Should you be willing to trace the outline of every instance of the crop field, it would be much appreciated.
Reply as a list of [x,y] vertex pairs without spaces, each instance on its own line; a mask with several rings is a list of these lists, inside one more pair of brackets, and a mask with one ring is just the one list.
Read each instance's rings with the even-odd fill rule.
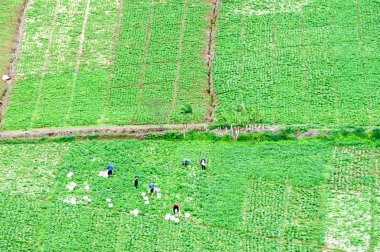
[[[0,239],[0,250],[52,250],[63,251],[82,250],[123,251],[127,250],[182,251],[320,251],[324,248],[357,251],[380,251],[380,190],[379,149],[372,144],[338,145],[317,140],[258,143],[193,141],[89,141],[64,143],[22,144],[0,144],[0,167],[2,171],[0,193],[0,232],[5,239]],[[149,204],[145,204],[140,193],[148,193],[148,185],[152,181],[160,190],[161,198],[149,196]],[[164,220],[164,216],[171,212],[171,206],[176,202],[182,208],[178,223]],[[108,162],[112,162],[115,168],[113,178],[98,177],[99,171],[103,171]],[[207,170],[202,172],[198,163],[201,158],[207,158]],[[187,168],[180,164],[185,157],[193,162]],[[140,182],[138,190],[133,187],[134,176],[138,176]],[[66,186],[75,181],[76,187],[69,191]],[[139,211],[137,217],[130,212],[135,209]],[[70,179],[66,176],[70,171],[74,174]],[[87,195],[91,202],[81,200]],[[190,217],[185,219],[185,213],[190,213]],[[69,203],[75,197],[75,204]]]
[[181,113],[182,106],[189,104],[193,107],[192,121],[203,121],[210,102],[206,90],[208,86],[206,76],[207,71],[203,56],[206,45],[207,16],[211,7],[202,0],[182,1],[170,0],[160,1],[156,0],[122,1],[106,0],[102,1],[80,0],[30,0],[27,8],[24,32],[17,64],[17,80],[12,91],[3,126],[4,130],[91,125],[109,125],[177,123],[187,120]]
[[[232,0],[222,2],[218,18],[213,76],[214,86],[218,102],[216,118],[220,123],[252,120],[269,124],[305,124],[317,126],[330,125],[351,126],[380,125],[380,84],[379,80],[380,58],[380,6],[378,1],[366,0],[339,0],[335,1],[327,0],[287,0],[265,1]],[[242,111],[246,114],[243,118]]]
[[[0,76],[6,73],[7,67],[9,62],[11,58],[12,48],[12,43],[16,32],[17,20],[21,6],[23,0],[3,0],[0,5],[0,29],[1,33],[0,40]],[[3,86],[2,80],[0,78],[0,93],[1,93]]]

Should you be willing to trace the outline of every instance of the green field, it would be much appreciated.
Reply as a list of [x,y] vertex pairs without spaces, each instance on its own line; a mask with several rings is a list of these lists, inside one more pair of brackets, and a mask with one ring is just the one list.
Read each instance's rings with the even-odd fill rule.
[[[4,173],[0,178],[0,215],[0,232],[5,239],[0,239],[0,250],[111,251],[164,251],[173,250],[180,251],[320,251],[324,248],[357,251],[380,251],[380,189],[379,150],[373,143],[339,144],[314,140],[258,143],[193,141],[118,141],[92,141],[61,143],[27,144],[0,144],[0,167]],[[162,199],[150,198],[150,205],[144,205],[141,192],[148,192],[148,184],[153,181],[161,189]],[[174,202],[180,203],[182,211],[179,223],[163,220]],[[107,179],[98,176],[99,171],[105,170],[106,162],[112,162],[115,167],[115,176]],[[201,157],[208,158],[207,172],[201,172],[198,162]],[[192,165],[185,168],[180,164],[183,158],[193,159]],[[137,175],[140,179],[140,189],[133,188],[133,178]],[[67,191],[66,185],[73,181],[78,184],[73,191]],[[68,204],[63,201],[73,197],[77,199],[77,205]],[[85,204],[79,200],[86,195],[92,199],[91,203]],[[128,212],[137,208],[140,212],[137,217]],[[107,207],[106,199],[110,197],[113,207]],[[74,177],[70,179],[65,176],[70,171],[74,172]],[[190,218],[184,219],[184,212],[190,212]],[[86,182],[90,187],[89,192],[83,188]]]
[[[276,124],[286,125],[305,124],[316,126],[336,125],[343,126],[351,126],[380,125],[380,25],[380,6],[378,1],[366,0],[319,0],[315,1],[303,0],[250,1],[245,0],[222,1],[217,26],[216,49],[213,77],[215,90],[219,105],[216,111],[216,118],[219,123],[251,120],[271,125]],[[246,109],[242,112],[236,113],[242,107]]]
[[21,52],[17,66],[18,78],[11,95],[3,126],[4,130],[15,130],[35,128],[80,126],[85,125],[108,125],[180,123],[185,119],[180,113],[182,106],[188,104],[193,105],[193,121],[204,121],[206,111],[209,107],[209,98],[207,94],[206,69],[203,55],[205,50],[207,17],[211,6],[201,0],[183,1],[170,0],[160,1],[145,0],[133,1],[80,1],[72,0],[66,1],[30,0],[26,13],[25,33],[21,45]]
[[[169,0],[141,0],[132,2],[107,0],[98,2],[88,0],[74,1],[30,0],[27,8],[25,32],[17,65],[18,79],[13,89],[3,125],[3,130],[21,130],[35,128],[105,125],[160,124],[181,123],[185,121],[204,122],[210,107],[211,97],[208,93],[208,82],[205,51],[208,38],[208,17],[212,15],[212,5],[202,0],[183,1]],[[329,1],[325,0],[227,1],[220,1],[213,45],[215,49],[212,78],[217,104],[213,117],[217,124],[234,123],[261,123],[269,125],[309,125],[318,127],[329,126],[380,126],[380,87],[379,83],[380,53],[379,3],[371,0]],[[181,115],[181,109],[188,104],[193,108],[192,116]]]
[[[301,251],[357,251],[380,252],[380,141],[380,71],[380,4],[379,0],[72,0],[28,0],[19,45],[13,87],[0,101],[0,106],[6,104],[5,116],[0,119],[0,251]],[[0,0],[0,71],[5,72],[9,64],[21,0]],[[175,202],[180,205],[181,213],[175,220],[165,220]],[[99,176],[110,161],[115,168],[112,178]],[[144,200],[152,181],[160,191]],[[202,171],[198,162],[204,157],[207,161],[207,169]],[[133,187],[135,175],[140,179],[139,189]],[[193,160],[188,167],[182,165],[183,159]],[[197,123],[191,131],[186,125]]]
[[[17,18],[18,18],[22,2],[22,0],[2,0],[0,3],[0,27],[1,31],[0,42],[0,76],[6,73],[7,68],[10,61],[12,57],[11,52],[12,54],[12,43],[16,33]],[[4,84],[0,78],[0,94]]]

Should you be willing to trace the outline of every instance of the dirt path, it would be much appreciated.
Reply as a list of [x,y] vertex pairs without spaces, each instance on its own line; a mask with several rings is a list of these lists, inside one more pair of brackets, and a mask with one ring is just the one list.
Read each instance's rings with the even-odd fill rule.
[[13,56],[9,65],[8,70],[8,75],[12,78],[10,82],[6,83],[4,90],[0,93],[0,129],[3,123],[3,119],[9,100],[9,95],[17,78],[16,70],[16,66],[17,60],[21,52],[20,45],[24,35],[25,19],[26,12],[28,8],[29,4],[29,0],[25,0],[21,10],[20,11],[19,24],[18,22],[15,41],[13,45],[14,51]]
[[175,79],[173,85],[173,90],[172,101],[170,109],[167,115],[166,121],[169,125],[170,121],[171,115],[174,109],[176,101],[178,85],[179,75],[180,75],[181,63],[183,44],[184,30],[185,28],[186,18],[187,0],[184,0],[183,7],[183,14],[182,19],[180,32],[179,47],[177,62]]
[[[0,139],[4,140],[7,139],[37,139],[43,137],[75,136],[96,135],[112,135],[116,136],[121,135],[135,135],[137,136],[144,135],[150,132],[155,132],[176,131],[184,129],[184,124],[166,124],[164,125],[138,125],[116,126],[90,127],[81,127],[66,129],[55,128],[47,129],[40,129],[25,131],[18,131],[0,132]],[[200,124],[195,124],[189,129],[193,128],[198,129],[207,127],[207,124],[203,123],[198,123]]]
[[74,72],[74,76],[76,76],[78,74],[81,58],[83,48],[83,44],[85,39],[85,32],[88,18],[90,10],[90,1],[92,0],[87,0],[86,9],[85,15],[82,27],[82,31],[80,37],[80,42],[77,54],[77,59],[76,66]]
[[214,0],[212,3],[212,9],[211,14],[208,21],[208,35],[206,44],[205,63],[208,69],[207,76],[208,91],[210,95],[211,100],[210,101],[210,107],[206,114],[206,121],[210,123],[214,120],[214,110],[217,106],[217,100],[216,95],[214,90],[213,79],[213,63],[215,52],[215,47],[217,24],[217,20],[219,13],[220,4],[220,0]]
[[105,102],[104,103],[100,118],[98,123],[103,123],[105,118],[107,106],[108,104],[109,95],[109,91],[112,73],[113,71],[113,63],[114,65],[116,47],[118,40],[120,27],[121,17],[122,6],[123,0],[118,0],[120,1],[118,7],[117,21],[114,32],[114,38],[112,46],[112,53],[111,57],[110,66],[108,74],[106,90]]
[[141,96],[143,89],[143,83],[145,75],[145,71],[147,55],[149,47],[149,42],[151,33],[151,29],[153,17],[154,4],[154,0],[152,0],[150,8],[150,12],[149,17],[147,29],[147,34],[145,42],[144,50],[144,54],[141,67],[139,85],[137,104],[136,110],[132,116],[131,120],[131,124],[134,124],[135,118],[137,116],[141,103]]
[[57,0],[56,5],[54,12],[54,17],[53,22],[49,36],[48,45],[48,46],[45,52],[45,59],[44,64],[41,75],[41,78],[44,78],[49,60],[49,54],[52,43],[54,33],[56,25],[56,22],[58,14],[59,9],[61,4],[61,0]]

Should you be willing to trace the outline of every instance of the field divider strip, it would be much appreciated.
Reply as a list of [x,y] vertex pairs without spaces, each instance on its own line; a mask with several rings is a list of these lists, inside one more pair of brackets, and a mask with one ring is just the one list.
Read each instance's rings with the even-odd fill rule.
[[37,111],[41,101],[42,92],[43,88],[43,80],[45,76],[49,59],[49,55],[50,51],[56,26],[56,23],[59,10],[61,4],[61,0],[57,0],[55,8],[54,13],[53,21],[50,33],[49,35],[48,46],[45,52],[45,57],[44,64],[41,75],[40,74],[41,79],[38,82],[38,86],[37,97],[35,107],[32,114],[29,127],[32,128],[37,115]]
[[104,122],[107,108],[108,105],[109,95],[110,84],[113,70],[113,66],[115,59],[116,47],[118,40],[120,27],[121,17],[122,8],[123,0],[119,0],[118,11],[117,17],[117,21],[114,32],[114,38],[112,46],[112,54],[110,64],[107,81],[105,99],[103,107],[99,121],[100,124]]
[[131,124],[134,124],[135,120],[136,117],[139,111],[141,103],[141,97],[143,89],[143,83],[145,75],[145,71],[147,56],[149,47],[149,43],[151,32],[152,23],[153,17],[154,4],[154,0],[152,0],[150,4],[150,12],[148,21],[147,32],[144,48],[144,52],[140,73],[139,86],[136,109],[131,119]]
[[[363,72],[365,68],[365,66],[363,60],[364,56],[363,43],[362,37],[360,29],[361,24],[360,15],[358,4],[358,0],[356,0],[354,1],[355,7],[356,23],[357,37],[360,56],[360,61],[362,69]],[[365,99],[367,104],[366,108],[367,112],[367,116],[369,121],[369,123],[371,123],[373,118],[372,111],[368,108],[371,104],[369,97],[368,90],[368,82],[366,78],[365,81],[365,91],[364,89]]]
[[[278,102],[275,90],[276,85],[275,81],[275,77],[274,77],[277,72],[276,70],[277,66],[277,47],[276,40],[277,36],[276,17],[276,5],[274,0],[273,3],[272,23],[271,32],[271,58],[272,62],[271,67],[271,76],[272,78],[271,83],[271,87],[273,95],[272,100],[272,108],[277,108],[278,106],[277,107]],[[273,117],[274,122],[277,122],[278,118],[277,113],[272,109],[271,109]]]
[[183,46],[183,41],[185,26],[186,20],[186,16],[187,0],[184,0],[183,5],[183,14],[181,24],[180,33],[179,44],[179,48],[177,60],[176,69],[175,79],[173,85],[173,92],[171,106],[169,111],[167,115],[166,121],[169,125],[170,121],[171,115],[174,109],[176,101],[177,96],[178,84],[180,74],[181,66],[181,62]]
[[90,1],[92,0],[87,0],[86,4],[86,8],[84,20],[82,26],[82,31],[81,31],[79,47],[77,53],[77,59],[76,66],[74,72],[74,76],[77,76],[79,69],[81,58],[83,47],[83,46],[85,39],[85,32],[88,18],[90,10]]
[[67,127],[67,122],[71,113],[74,100],[76,86],[77,78],[76,78],[78,73],[81,59],[81,57],[83,50],[83,46],[85,39],[85,32],[87,24],[88,17],[90,13],[90,1],[92,0],[87,0],[86,4],[86,8],[84,20],[82,25],[82,29],[80,37],[80,42],[77,54],[77,61],[76,66],[74,72],[74,78],[72,84],[70,95],[70,99],[69,106],[67,110],[63,124]]
[[56,6],[54,11],[54,15],[53,22],[50,33],[48,42],[48,46],[45,52],[45,59],[44,64],[41,75],[41,78],[45,78],[44,77],[46,73],[47,67],[49,60],[49,55],[55,30],[57,18],[59,10],[61,4],[61,0],[57,0],[56,2]]
[[279,252],[284,251],[283,248],[283,246],[286,240],[285,237],[286,226],[289,212],[289,203],[291,195],[292,190],[292,186],[288,181],[286,184],[285,198],[284,213],[283,215],[284,219],[281,226],[280,227],[279,244]]
[[[249,0],[244,0],[243,4],[242,5],[243,15],[241,19],[241,27],[240,31],[239,50],[239,59],[238,57],[239,63],[237,69],[238,82],[241,84],[243,81],[244,67],[244,63],[245,59],[244,55],[245,43],[246,31],[247,7],[247,1]],[[244,101],[243,95],[239,91],[239,96],[238,100]]]
[[[375,216],[376,214],[377,204],[379,204],[377,201],[377,197],[379,193],[377,190],[379,190],[380,188],[377,188],[377,183],[378,183],[377,179],[378,169],[379,168],[378,164],[378,160],[375,155],[370,158],[372,159],[374,163],[374,167],[371,172],[374,180],[373,179],[373,184],[371,192],[371,226],[370,231],[369,250],[367,251],[374,251],[375,247],[380,244],[379,239],[380,241],[380,233],[376,238],[375,232],[375,228],[379,223],[377,225]],[[380,214],[380,210],[378,210]]]
[[304,112],[304,117],[306,122],[310,123],[310,108],[307,102],[307,91],[306,86],[307,88],[306,63],[305,40],[304,31],[304,19],[302,13],[300,13],[300,29],[301,49],[301,61],[302,77],[301,81],[302,87],[303,96],[302,97],[303,105],[305,109]]
[[4,115],[8,105],[9,100],[9,96],[17,78],[16,67],[17,60],[21,53],[20,45],[22,40],[24,36],[25,20],[26,12],[29,6],[29,0],[24,0],[20,13],[19,21],[17,25],[17,29],[15,33],[15,41],[13,45],[14,50],[11,61],[8,67],[8,74],[11,78],[10,82],[7,82],[3,90],[0,94],[0,128],[2,128],[3,124]]
[[[336,60],[335,45],[332,45],[331,51],[332,71],[331,75],[332,79],[332,86],[334,95],[335,115],[335,119],[338,124],[339,124],[341,120],[340,117],[340,113],[339,108],[340,100],[337,91],[336,68],[337,70]],[[334,32],[332,18],[333,13],[329,13],[328,18],[329,28],[330,36],[335,33]]]
[[211,17],[209,17],[208,26],[208,30],[209,34],[206,43],[206,54],[205,63],[208,69],[207,74],[207,78],[208,90],[211,99],[210,103],[210,107],[206,114],[206,122],[210,123],[210,122],[214,121],[214,110],[217,106],[217,99],[214,88],[213,81],[213,63],[215,52],[215,41],[217,25],[217,19],[219,14],[220,6],[220,0],[214,0],[212,9]]

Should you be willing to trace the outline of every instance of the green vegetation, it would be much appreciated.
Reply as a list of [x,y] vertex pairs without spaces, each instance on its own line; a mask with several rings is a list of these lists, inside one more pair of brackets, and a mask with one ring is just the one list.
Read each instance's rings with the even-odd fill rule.
[[[0,4],[0,29],[1,33],[0,38],[0,76],[2,76],[5,72],[11,59],[12,47],[13,38],[15,37],[18,18],[22,3],[25,1],[21,0],[2,0]],[[3,88],[3,84],[0,78],[0,93]]]
[[[318,140],[256,143],[193,141],[93,141],[34,144],[0,144],[0,167],[4,172],[0,179],[2,186],[0,190],[0,214],[5,217],[0,220],[0,231],[7,239],[0,240],[0,248],[6,249],[91,250],[116,251],[129,250],[153,250],[214,251],[222,249],[228,251],[262,251],[277,250],[316,251],[325,246],[336,249],[379,249],[380,203],[379,150],[371,143],[342,144],[336,145]],[[162,199],[150,196],[150,205],[145,205],[140,192],[147,192],[148,184],[153,181],[161,189]],[[182,212],[179,223],[162,220],[175,202],[180,204]],[[115,167],[115,176],[109,179],[98,176],[99,171],[105,170],[106,162],[112,162]],[[201,172],[198,162],[202,157],[207,159],[207,171]],[[139,176],[140,188],[136,190],[133,186],[133,176]],[[73,191],[68,191],[66,185],[73,181],[78,184]],[[77,205],[66,204],[63,200],[76,197]],[[180,164],[186,158],[193,160],[189,167],[184,167]],[[86,205],[80,200],[87,195],[93,200]],[[131,215],[130,211],[137,208],[140,212],[138,216]],[[110,197],[113,207],[107,207],[106,199]],[[65,176],[71,170],[75,175],[70,179]],[[184,212],[190,212],[190,218],[184,219]],[[83,188],[86,182],[90,187],[89,192]],[[352,226],[344,226],[344,222],[351,222]]]
[[117,1],[59,1],[44,1],[30,1],[26,14],[25,35],[21,45],[21,53],[17,67],[19,77],[11,95],[3,126],[4,130],[17,130],[34,128],[59,127],[106,124],[111,125],[139,124],[180,123],[184,119],[179,110],[184,103],[193,105],[194,121],[204,121],[205,112],[209,105],[207,93],[206,71],[202,54],[205,48],[207,19],[210,6],[201,0],[191,1],[123,1],[122,5]]
[[[316,126],[330,125],[349,126],[380,125],[380,88],[379,84],[380,30],[380,5],[375,1],[370,0],[358,1],[301,0],[253,1],[233,1],[222,1],[217,25],[216,52],[213,71],[214,87],[218,101],[216,117],[219,124],[236,121],[236,108],[242,104],[253,112],[254,121],[269,124],[280,124],[284,125],[305,124]],[[237,120],[243,120],[240,114]]]
[[[95,131],[97,135],[64,135],[56,138],[0,140],[0,234],[0,250],[19,251],[256,251],[380,251],[380,129],[380,88],[379,84],[380,30],[380,6],[377,1],[365,0],[277,0],[273,1],[221,0],[215,11],[209,0],[137,0],[133,1],[109,0],[29,0],[17,66],[17,80],[12,90],[1,130],[20,130],[55,127],[154,124],[183,124],[186,130],[130,135],[108,135]],[[10,56],[10,45],[21,0],[0,0],[0,28],[4,27],[0,42],[0,70],[5,68]],[[285,125],[281,130],[242,134],[240,126],[257,123]],[[188,124],[207,121],[206,114],[216,120],[207,129],[188,130]],[[175,202],[182,207],[178,222],[164,220]],[[142,193],[148,194],[148,186],[153,181],[160,192],[143,200]],[[114,176],[108,179],[102,176],[108,162],[115,166]],[[207,170],[202,171],[198,162],[204,157],[207,161]],[[135,175],[140,179],[139,189],[132,186]],[[216,28],[211,16],[218,13]],[[190,166],[182,166],[183,160],[189,160]],[[215,59],[212,64],[204,64],[211,58]],[[215,111],[209,109],[217,103]]]

